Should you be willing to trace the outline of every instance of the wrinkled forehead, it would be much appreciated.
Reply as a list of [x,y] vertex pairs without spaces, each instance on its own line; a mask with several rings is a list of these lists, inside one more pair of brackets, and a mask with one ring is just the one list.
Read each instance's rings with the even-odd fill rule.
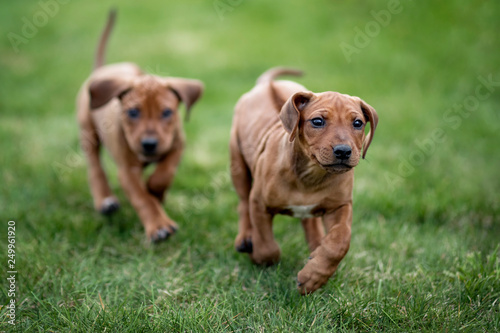
[[164,82],[157,77],[150,75],[145,75],[135,79],[133,83],[132,88],[129,95],[137,100],[146,101],[146,100],[153,101],[162,102],[171,101],[173,102],[178,100],[177,96],[171,88]]
[[318,93],[312,98],[310,102],[305,109],[305,113],[306,115],[318,110],[324,110],[330,112],[336,113],[341,112],[358,112],[362,114],[360,103],[356,99],[349,95],[336,92],[327,91],[329,92]]

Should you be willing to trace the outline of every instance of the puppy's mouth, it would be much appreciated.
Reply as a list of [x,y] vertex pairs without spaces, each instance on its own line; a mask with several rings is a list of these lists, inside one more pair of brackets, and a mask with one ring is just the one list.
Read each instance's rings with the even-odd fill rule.
[[330,164],[321,164],[320,162],[321,167],[327,171],[333,173],[343,173],[348,171],[352,169],[354,167],[352,166],[342,162],[338,163]]
[[146,152],[141,150],[139,154],[138,155],[139,159],[143,162],[149,162],[147,163],[156,162],[160,160],[164,157],[165,154],[161,154],[157,152]]
[[324,164],[319,161],[315,155],[312,155],[312,156],[318,165],[326,171],[332,173],[343,173],[348,171],[352,169],[354,166],[348,164],[342,161],[336,163],[328,164]]
[[157,151],[146,151],[142,150],[141,152],[141,156],[142,155],[146,157],[156,157],[158,155]]

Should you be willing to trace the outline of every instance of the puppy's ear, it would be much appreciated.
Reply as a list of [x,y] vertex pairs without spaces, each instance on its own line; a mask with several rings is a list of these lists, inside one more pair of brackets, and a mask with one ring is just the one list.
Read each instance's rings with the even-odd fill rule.
[[280,118],[282,122],[283,126],[286,131],[290,135],[289,140],[292,143],[295,138],[300,120],[300,112],[303,111],[314,95],[310,92],[298,92],[291,96],[286,102],[283,106],[280,112]]
[[364,160],[367,150],[370,145],[374,135],[374,133],[378,123],[378,115],[375,109],[364,101],[358,97],[355,97],[355,100],[359,102],[362,111],[365,117],[370,123],[370,130],[366,136],[363,145],[363,152],[362,157]]
[[127,80],[115,78],[108,78],[104,79],[99,79],[94,81],[90,83],[89,87],[90,99],[90,105],[91,109],[95,109],[100,107],[104,105],[109,102],[112,98],[116,97],[120,97],[130,90],[132,86],[131,80]]
[[169,87],[178,97],[185,105],[186,109],[186,113],[185,120],[187,121],[189,120],[190,112],[192,105],[200,98],[202,94],[204,89],[204,85],[201,81],[192,79],[174,78],[168,78],[166,81]]

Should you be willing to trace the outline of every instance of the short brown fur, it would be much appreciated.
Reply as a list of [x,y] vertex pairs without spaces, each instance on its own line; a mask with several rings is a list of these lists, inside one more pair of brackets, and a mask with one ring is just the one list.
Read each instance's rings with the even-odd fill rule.
[[[105,46],[114,21],[114,12],[111,12],[107,24],[100,41],[95,62],[97,67],[82,86],[77,97],[77,116],[80,127],[80,141],[88,161],[88,176],[95,209],[105,214],[111,214],[119,207],[118,202],[111,190],[101,163],[99,155],[101,144],[107,148],[118,167],[119,180],[127,196],[137,212],[144,226],[148,238],[153,241],[162,241],[177,230],[177,225],[165,212],[162,206],[166,190],[170,187],[184,148],[184,134],[178,109],[180,102],[185,103],[187,115],[192,105],[200,98],[204,87],[200,81],[180,78],[162,77],[144,74],[138,66],[132,63],[123,63],[101,66],[103,62]],[[156,163],[156,168],[145,183],[142,179],[142,171],[149,163]]]
[[[291,71],[271,69],[262,75],[253,89],[241,97],[236,106],[230,140],[231,168],[232,179],[239,198],[239,231],[235,241],[236,250],[248,253],[255,264],[270,265],[280,261],[280,249],[273,236],[272,221],[275,214],[294,215],[301,218],[311,255],[309,261],[298,274],[298,289],[303,294],[313,292],[326,283],[336,270],[338,265],[348,251],[351,237],[353,170],[370,145],[378,120],[376,111],[359,98],[334,92],[312,93],[299,84],[289,81],[273,81],[274,77]],[[339,159],[333,149],[350,147],[349,158],[341,154]],[[320,128],[314,127],[311,120],[316,118],[322,118],[326,124]],[[355,120],[362,120],[362,128],[353,128]],[[365,125],[370,122],[370,132],[365,136]],[[287,101],[277,108],[276,103],[281,99]]]

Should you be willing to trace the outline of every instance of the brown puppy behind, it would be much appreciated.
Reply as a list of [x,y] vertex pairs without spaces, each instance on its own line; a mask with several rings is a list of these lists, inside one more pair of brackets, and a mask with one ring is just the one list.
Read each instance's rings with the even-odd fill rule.
[[[104,214],[110,214],[120,207],[110,188],[101,164],[99,152],[101,144],[106,146],[119,169],[118,174],[120,182],[130,201],[136,210],[144,226],[149,239],[156,242],[166,239],[177,230],[177,224],[168,217],[162,206],[165,191],[169,188],[180,160],[184,145],[184,136],[178,108],[181,101],[186,105],[186,119],[191,107],[201,96],[204,87],[200,81],[180,78],[162,77],[144,74],[139,67],[132,63],[121,63],[103,66],[104,53],[106,44],[115,19],[115,12],[111,11],[100,41],[97,53],[94,71],[80,89],[77,99],[77,116],[81,131],[81,144],[88,160],[88,176],[95,209]],[[145,184],[142,178],[142,171],[149,163],[156,163],[156,168]]]
[[[365,154],[372,140],[378,121],[377,112],[360,98],[334,92],[312,93],[299,84],[289,81],[272,81],[276,76],[285,74],[300,75],[299,71],[276,68],[266,72],[258,79],[257,84],[251,91],[243,95],[236,105],[230,140],[231,166],[232,179],[239,198],[239,232],[235,241],[235,248],[240,252],[247,252],[255,264],[271,265],[280,260],[280,249],[273,236],[272,223],[274,215],[283,214],[301,218],[311,255],[306,265],[298,274],[298,289],[303,294],[313,292],[327,282],[349,249],[351,234],[352,212],[352,192],[354,176],[354,168]],[[367,122],[371,123],[369,133],[365,136]]]

